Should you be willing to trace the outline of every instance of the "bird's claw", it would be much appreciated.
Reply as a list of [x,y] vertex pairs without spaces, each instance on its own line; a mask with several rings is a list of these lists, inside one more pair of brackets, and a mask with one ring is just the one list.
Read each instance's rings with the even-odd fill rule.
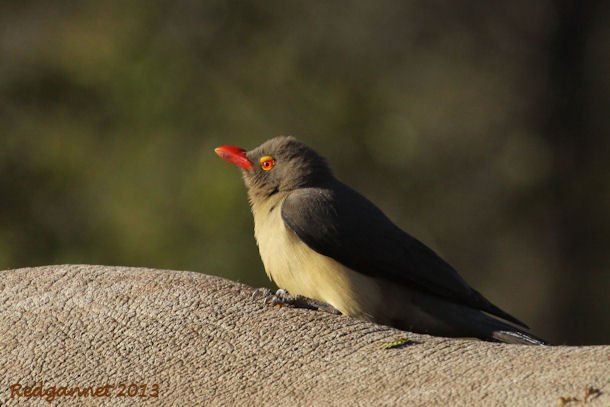
[[254,290],[251,296],[252,299],[255,300],[262,298],[264,303],[266,303],[267,302],[267,298],[271,297],[274,295],[273,293],[270,289],[263,287]]
[[279,307],[289,306],[291,307],[323,311],[329,313],[338,315],[341,313],[330,305],[326,303],[319,301],[300,295],[290,295],[285,289],[278,289],[274,294],[269,288],[258,288],[253,292],[252,297],[254,299],[262,298],[264,304],[270,304]]
[[282,289],[278,289],[275,293],[271,290],[267,288],[258,288],[253,292],[252,297],[254,299],[258,299],[262,298],[264,304],[272,304],[270,305],[281,307],[286,305],[297,306],[296,302],[298,296],[293,296],[289,294],[286,290]]

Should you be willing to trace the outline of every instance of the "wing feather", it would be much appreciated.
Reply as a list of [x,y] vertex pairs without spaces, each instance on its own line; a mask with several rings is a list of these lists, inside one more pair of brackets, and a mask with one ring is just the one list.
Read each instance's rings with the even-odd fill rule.
[[384,278],[393,282],[417,288],[438,296],[494,315],[524,327],[528,327],[524,323],[492,304],[477,291],[470,287],[455,269],[428,247],[395,225],[381,210],[360,194],[336,180],[329,188],[306,188],[293,191],[282,204],[282,217],[287,227],[311,248],[321,254],[332,258],[355,271],[371,276]]

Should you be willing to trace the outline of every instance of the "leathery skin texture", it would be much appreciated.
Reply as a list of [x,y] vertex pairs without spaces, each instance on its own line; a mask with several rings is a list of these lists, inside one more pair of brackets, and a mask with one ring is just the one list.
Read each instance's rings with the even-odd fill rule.
[[[0,271],[0,404],[9,406],[90,405],[240,406],[397,405],[541,406],[578,405],[578,400],[592,406],[610,405],[610,346],[569,347],[523,346],[419,335],[347,317],[309,310],[273,307],[251,299],[253,288],[217,277],[192,272],[89,265],[61,265]],[[89,387],[100,395],[68,395],[64,392],[78,387],[82,391]],[[55,391],[52,403],[35,394],[36,388],[48,396]],[[127,394],[135,384],[138,395]]]

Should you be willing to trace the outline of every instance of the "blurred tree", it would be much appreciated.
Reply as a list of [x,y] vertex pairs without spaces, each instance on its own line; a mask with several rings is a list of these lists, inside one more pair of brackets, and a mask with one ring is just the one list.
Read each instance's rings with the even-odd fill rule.
[[598,116],[600,106],[610,107],[610,94],[606,77],[595,75],[599,67],[595,49],[596,32],[605,23],[603,1],[582,2],[562,0],[555,2],[557,21],[549,49],[549,63],[550,73],[546,98],[549,102],[543,129],[553,152],[553,169],[548,181],[550,193],[550,210],[556,232],[557,248],[557,269],[552,288],[555,293],[553,323],[566,326],[565,340],[570,343],[581,341],[602,343],[607,336],[603,329],[596,329],[601,325],[608,325],[608,303],[599,300],[610,286],[610,257],[609,244],[610,218],[608,192],[610,187],[608,153],[610,145],[608,115]]

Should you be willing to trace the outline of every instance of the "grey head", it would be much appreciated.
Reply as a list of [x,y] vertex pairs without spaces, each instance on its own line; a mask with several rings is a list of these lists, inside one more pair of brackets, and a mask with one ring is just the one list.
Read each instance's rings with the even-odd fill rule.
[[268,198],[278,192],[288,192],[296,189],[310,187],[319,187],[334,179],[332,172],[325,159],[308,146],[293,137],[280,136],[269,140],[245,154],[252,165],[251,169],[242,169],[243,178],[252,201]]

